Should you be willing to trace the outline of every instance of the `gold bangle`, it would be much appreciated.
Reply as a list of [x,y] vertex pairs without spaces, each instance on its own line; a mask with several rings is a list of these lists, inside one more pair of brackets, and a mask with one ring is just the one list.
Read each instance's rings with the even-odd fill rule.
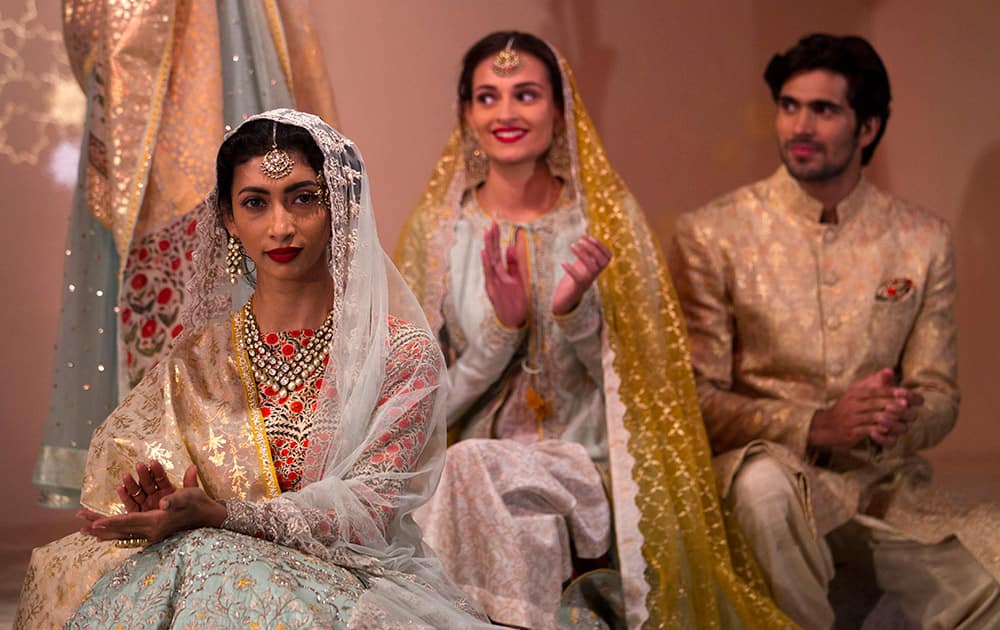
[[130,537],[132,536],[126,538],[117,540],[113,543],[116,548],[135,548],[144,547],[149,544],[148,539],[139,537]]

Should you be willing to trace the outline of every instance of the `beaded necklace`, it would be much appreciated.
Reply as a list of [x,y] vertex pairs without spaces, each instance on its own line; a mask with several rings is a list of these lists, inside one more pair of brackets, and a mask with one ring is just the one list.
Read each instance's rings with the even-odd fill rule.
[[287,396],[289,390],[294,390],[319,369],[333,335],[333,310],[329,313],[323,323],[314,333],[311,339],[293,356],[285,360],[278,359],[262,339],[253,311],[251,298],[243,308],[244,336],[250,358],[253,375],[258,384],[277,391],[279,399]]

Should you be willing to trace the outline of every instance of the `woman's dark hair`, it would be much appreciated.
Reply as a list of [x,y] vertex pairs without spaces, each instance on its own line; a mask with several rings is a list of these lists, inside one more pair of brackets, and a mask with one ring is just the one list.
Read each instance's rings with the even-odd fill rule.
[[555,103],[561,112],[564,108],[563,87],[559,64],[554,52],[544,41],[533,35],[516,31],[500,31],[489,34],[478,41],[464,54],[458,85],[458,95],[460,112],[472,101],[473,75],[476,68],[483,60],[494,56],[506,48],[509,41],[513,50],[529,54],[541,60],[547,69]]
[[887,71],[879,55],[865,39],[855,36],[834,36],[826,34],[813,34],[805,37],[783,54],[775,55],[765,68],[764,77],[776,102],[779,97],[782,86],[793,76],[803,72],[822,69],[844,76],[848,82],[847,99],[857,118],[859,124],[873,117],[880,119],[880,127],[873,141],[862,150],[861,160],[862,166],[868,164],[885,130],[890,113],[891,92]]
[[288,152],[297,151],[304,155],[311,168],[318,173],[322,173],[324,162],[324,156],[308,131],[299,127],[265,119],[259,119],[242,124],[233,135],[224,141],[218,152],[216,163],[217,182],[220,206],[227,215],[232,216],[231,194],[234,169],[254,157],[265,155],[275,142],[278,148]]

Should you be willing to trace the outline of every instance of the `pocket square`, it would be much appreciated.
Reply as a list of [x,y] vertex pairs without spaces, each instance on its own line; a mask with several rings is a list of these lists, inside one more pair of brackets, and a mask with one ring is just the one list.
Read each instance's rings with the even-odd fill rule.
[[908,295],[914,288],[914,282],[908,278],[894,278],[882,284],[876,291],[876,301],[885,302],[896,302],[900,301]]

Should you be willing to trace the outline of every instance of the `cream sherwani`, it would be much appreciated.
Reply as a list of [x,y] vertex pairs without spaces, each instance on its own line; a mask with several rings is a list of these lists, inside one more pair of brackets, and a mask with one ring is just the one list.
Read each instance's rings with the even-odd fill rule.
[[[1000,552],[995,505],[963,510],[927,488],[931,468],[917,453],[940,442],[955,424],[958,407],[954,260],[948,225],[927,212],[887,194],[863,179],[838,207],[839,223],[820,224],[821,207],[782,167],[771,177],[731,193],[678,220],[670,263],[688,326],[699,398],[713,450],[721,492],[735,509],[781,606],[806,627],[829,627],[834,617],[824,594],[834,569],[824,537],[852,519],[872,534],[878,582],[887,591],[910,591],[883,552],[895,545],[955,545],[986,583],[985,602],[966,603],[966,622],[977,613],[996,622]],[[902,385],[921,393],[925,401],[908,433],[886,452],[866,441],[847,453],[817,454],[806,443],[813,413],[833,405],[852,382],[887,367],[894,369]],[[901,596],[907,614],[928,625],[933,617],[945,627],[954,627],[944,611],[956,606],[922,606]],[[776,549],[768,560],[768,532],[785,528],[802,554],[794,563]],[[790,501],[790,511],[776,510],[774,502]],[[780,498],[777,486],[786,487],[791,497]]]

